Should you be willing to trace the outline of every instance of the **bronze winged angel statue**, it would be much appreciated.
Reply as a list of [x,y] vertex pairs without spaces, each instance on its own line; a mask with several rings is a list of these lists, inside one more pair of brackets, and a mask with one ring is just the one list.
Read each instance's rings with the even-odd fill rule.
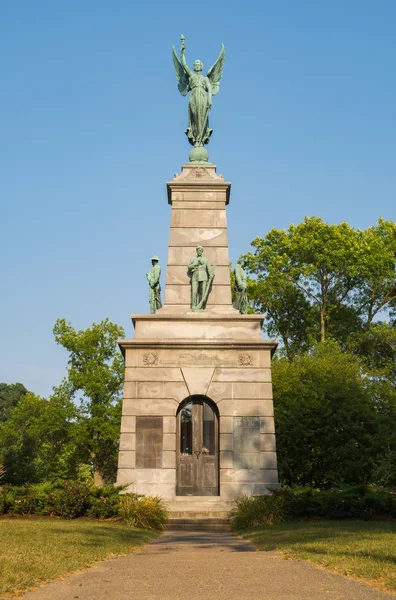
[[190,153],[190,162],[207,162],[208,158],[208,152],[202,147],[209,143],[210,138],[212,131],[209,126],[209,114],[212,104],[212,97],[218,93],[225,60],[225,50],[222,43],[220,53],[215,63],[209,70],[206,76],[202,75],[203,65],[200,60],[196,60],[193,65],[193,71],[188,67],[185,56],[185,39],[182,34],[181,39],[180,61],[173,46],[172,54],[178,82],[178,90],[184,96],[191,92],[189,100],[188,111],[188,128],[185,132],[191,145],[194,146],[194,150]]

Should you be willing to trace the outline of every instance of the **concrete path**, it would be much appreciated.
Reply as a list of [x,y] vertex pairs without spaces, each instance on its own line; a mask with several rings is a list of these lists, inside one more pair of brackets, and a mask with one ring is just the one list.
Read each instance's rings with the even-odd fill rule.
[[227,532],[199,532],[169,531],[149,545],[134,554],[105,561],[80,574],[72,575],[61,581],[55,581],[23,596],[25,600],[203,600],[376,600],[396,599],[393,595],[381,592],[371,587],[323,570],[302,561],[284,560],[281,555],[274,552],[259,552],[248,542],[239,539]]

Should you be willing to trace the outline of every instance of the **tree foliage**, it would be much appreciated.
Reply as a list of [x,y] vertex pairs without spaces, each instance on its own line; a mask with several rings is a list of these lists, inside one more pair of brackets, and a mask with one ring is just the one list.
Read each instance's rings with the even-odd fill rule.
[[10,411],[17,405],[19,401],[28,391],[22,383],[8,384],[4,383],[0,383],[0,424],[6,422],[9,417]]
[[331,226],[318,217],[307,217],[298,225],[292,225],[286,230],[272,230],[263,238],[255,238],[252,243],[255,252],[247,254],[251,276],[249,292],[257,310],[266,312],[268,320],[266,326],[270,335],[280,336],[286,353],[290,357],[309,348],[317,341],[325,341],[328,335],[344,343],[351,332],[368,331],[379,314],[392,314],[396,301],[395,269],[396,265],[396,223],[380,219],[376,225],[363,231],[355,229],[346,223]]
[[116,467],[121,413],[121,398],[123,386],[124,366],[123,359],[117,348],[117,339],[125,334],[122,328],[106,319],[98,324],[94,323],[90,328],[78,331],[64,319],[58,319],[54,327],[55,340],[67,350],[69,354],[67,377],[63,383],[64,388],[68,390],[69,398],[81,401],[77,416],[76,441],[83,462],[91,462],[93,466],[95,484],[102,485],[106,481],[114,480]]
[[75,452],[75,447],[73,439],[74,420],[76,416],[76,407],[69,399],[56,394],[47,400],[28,391],[21,399],[11,412],[8,420],[0,428],[0,459],[6,471],[4,480],[15,485],[38,482],[47,479],[66,478],[74,475],[76,463],[73,459]]

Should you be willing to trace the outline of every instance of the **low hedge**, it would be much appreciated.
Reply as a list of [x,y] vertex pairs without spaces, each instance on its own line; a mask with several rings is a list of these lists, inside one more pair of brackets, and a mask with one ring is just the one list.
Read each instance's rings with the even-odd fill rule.
[[357,486],[342,486],[324,490],[307,487],[287,487],[275,489],[268,495],[245,496],[235,502],[231,515],[231,521],[235,529],[253,526],[268,525],[288,521],[299,520],[308,518],[369,520],[374,519],[396,519],[396,490],[370,485],[359,485]]
[[[120,519],[127,523],[140,527],[152,529],[163,529],[167,520],[167,511],[163,502],[160,498],[155,498],[134,494],[127,493],[119,494],[125,490],[126,486],[111,486],[101,487],[78,481],[65,481],[65,482],[33,484],[24,486],[14,486],[7,484],[0,488],[0,514],[17,515],[52,515],[70,519],[84,516],[102,519]],[[145,514],[145,518],[133,518],[125,513],[125,502],[133,504],[135,515]]]

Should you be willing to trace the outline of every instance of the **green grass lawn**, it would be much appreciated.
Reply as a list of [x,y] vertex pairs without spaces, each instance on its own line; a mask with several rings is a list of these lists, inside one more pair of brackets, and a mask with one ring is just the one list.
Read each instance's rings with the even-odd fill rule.
[[77,520],[71,521],[52,519],[0,519],[0,594],[33,587],[40,582],[47,581],[64,575],[69,572],[86,568],[94,562],[102,560],[111,555],[126,554],[157,536],[155,533],[114,523]]
[[259,550],[270,551],[280,551],[290,558],[307,560],[326,569],[364,580],[383,589],[396,592],[396,522],[324,521],[316,522],[302,522],[284,524],[271,527],[252,528],[239,531],[239,535],[253,542]]

